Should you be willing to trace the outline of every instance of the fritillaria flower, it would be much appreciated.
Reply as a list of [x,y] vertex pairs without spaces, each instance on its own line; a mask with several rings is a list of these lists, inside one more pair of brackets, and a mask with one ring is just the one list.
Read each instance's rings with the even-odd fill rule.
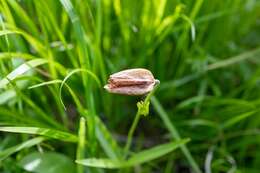
[[159,80],[155,79],[153,75],[149,70],[141,68],[137,68],[135,69],[131,69],[125,70],[115,73],[111,75],[110,76],[108,80],[108,84],[103,87],[109,92],[112,93],[127,95],[144,95],[152,91],[157,83],[159,83]]

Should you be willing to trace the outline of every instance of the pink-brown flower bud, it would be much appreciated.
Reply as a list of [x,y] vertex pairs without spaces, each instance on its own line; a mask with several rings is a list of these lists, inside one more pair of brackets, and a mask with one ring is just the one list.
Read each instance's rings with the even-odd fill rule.
[[112,93],[128,95],[143,95],[148,93],[153,90],[153,89],[158,82],[159,84],[159,80],[154,79],[154,77],[152,73],[148,70],[140,68],[135,68],[137,69],[130,69],[121,71],[113,74],[109,76],[108,84],[103,87],[109,92]]

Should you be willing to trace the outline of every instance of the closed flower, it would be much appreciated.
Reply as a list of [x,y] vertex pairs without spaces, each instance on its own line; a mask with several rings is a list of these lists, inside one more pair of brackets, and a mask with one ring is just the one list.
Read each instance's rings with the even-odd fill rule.
[[130,69],[121,71],[113,74],[109,76],[108,84],[103,87],[109,92],[112,93],[128,95],[143,95],[148,93],[153,90],[153,89],[158,82],[159,84],[159,80],[155,79],[153,75],[149,70],[141,68],[138,68],[134,69]]

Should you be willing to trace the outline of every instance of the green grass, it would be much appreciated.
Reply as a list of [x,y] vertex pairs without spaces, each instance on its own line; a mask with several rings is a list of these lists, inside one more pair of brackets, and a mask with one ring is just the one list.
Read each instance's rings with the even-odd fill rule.
[[[260,141],[259,134],[260,120],[259,116],[260,96],[260,2],[256,0],[198,0],[194,1],[182,0],[85,0],[36,0],[0,0],[0,172],[73,172],[81,173],[86,172],[161,172],[165,173],[176,172],[234,172],[238,173],[247,172],[253,173],[260,171]],[[109,94],[103,88],[110,74],[124,69],[141,67],[149,69],[161,83],[153,94],[146,97],[134,97]]]

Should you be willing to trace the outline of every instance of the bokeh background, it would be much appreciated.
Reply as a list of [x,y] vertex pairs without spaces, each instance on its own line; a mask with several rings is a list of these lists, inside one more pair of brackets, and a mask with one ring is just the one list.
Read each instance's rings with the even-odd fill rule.
[[[161,83],[151,100],[149,115],[141,118],[135,131],[131,151],[138,152],[167,142],[187,138],[191,139],[185,146],[142,165],[135,165],[122,172],[157,172],[170,173],[201,172],[258,173],[260,169],[260,120],[259,116],[260,94],[260,1],[256,0],[59,0],[0,0],[0,161],[0,172],[80,172],[119,172],[123,170],[91,169],[75,163],[76,159],[93,157],[102,158],[121,158],[122,149],[127,139],[127,135],[137,110],[136,103],[146,96],[135,97],[110,94],[103,89],[110,74],[125,69],[141,67],[150,70]],[[38,160],[42,160],[40,166],[31,166]]]

